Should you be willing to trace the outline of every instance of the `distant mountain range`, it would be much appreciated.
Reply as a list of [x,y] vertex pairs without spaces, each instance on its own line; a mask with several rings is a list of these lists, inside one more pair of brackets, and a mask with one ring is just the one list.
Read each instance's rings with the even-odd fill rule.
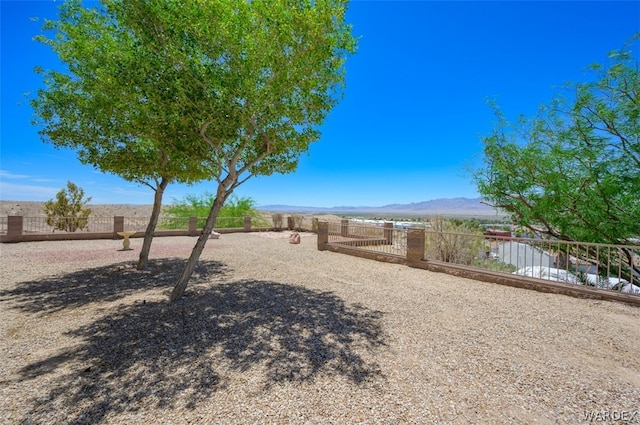
[[354,206],[320,207],[281,205],[266,205],[257,207],[260,210],[273,212],[306,213],[348,213],[353,214],[357,213],[378,214],[384,213],[393,214],[409,214],[413,215],[420,214],[489,215],[495,215],[496,211],[494,208],[482,203],[482,198],[472,198],[458,197],[456,198],[443,198],[432,200],[406,204],[391,204],[377,207],[365,206]]

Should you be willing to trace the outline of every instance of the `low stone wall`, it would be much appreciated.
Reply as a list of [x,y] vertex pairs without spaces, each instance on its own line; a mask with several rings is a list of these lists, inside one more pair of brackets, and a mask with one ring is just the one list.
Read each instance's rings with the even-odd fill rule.
[[475,280],[549,293],[561,294],[579,298],[596,299],[623,302],[640,307],[640,297],[635,295],[580,285],[573,285],[505,273],[496,272],[479,268],[432,260],[424,259],[425,233],[424,229],[409,229],[407,235],[407,253],[405,258],[378,252],[360,250],[343,244],[329,244],[328,222],[319,222],[317,228],[318,237],[317,242],[318,250],[325,250],[379,261],[406,265],[410,267],[419,268],[435,272],[444,273]]
[[600,289],[582,285],[575,285],[543,280],[529,277],[491,271],[469,266],[464,266],[432,260],[423,260],[418,263],[411,264],[410,266],[436,272],[445,273],[470,279],[520,288],[534,290],[540,292],[560,294],[580,298],[606,300],[622,302],[632,304],[640,307],[640,297],[636,295],[610,290]]

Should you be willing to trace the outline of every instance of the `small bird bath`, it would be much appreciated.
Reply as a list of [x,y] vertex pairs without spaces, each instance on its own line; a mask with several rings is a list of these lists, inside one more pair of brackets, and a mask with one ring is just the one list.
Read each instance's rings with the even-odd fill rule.
[[122,251],[131,250],[130,245],[130,236],[134,235],[137,231],[125,231],[121,232],[117,232],[118,235],[124,238],[123,241],[123,247]]

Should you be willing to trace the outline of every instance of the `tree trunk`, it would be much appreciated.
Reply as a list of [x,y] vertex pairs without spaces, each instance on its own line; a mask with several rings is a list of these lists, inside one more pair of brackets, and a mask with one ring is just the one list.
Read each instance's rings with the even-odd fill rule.
[[145,269],[147,263],[152,241],[158,221],[161,210],[163,194],[168,184],[168,179],[163,178],[155,191],[153,208],[149,222],[146,229],[143,243],[136,269],[141,270]]
[[219,187],[217,194],[207,218],[204,228],[195,245],[184,269],[170,297],[171,302],[175,301],[181,298],[185,291],[189,280],[199,260],[199,258],[213,229],[218,214],[226,199],[230,194],[225,191],[223,187]]

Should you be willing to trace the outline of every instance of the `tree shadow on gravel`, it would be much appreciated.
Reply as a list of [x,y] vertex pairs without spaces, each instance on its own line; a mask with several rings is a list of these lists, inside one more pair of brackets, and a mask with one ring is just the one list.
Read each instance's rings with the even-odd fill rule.
[[[14,289],[0,291],[0,301],[12,300],[16,303],[14,307],[27,312],[53,312],[68,308],[78,307],[92,303],[114,301],[140,291],[156,288],[171,288],[176,284],[187,260],[175,258],[150,260],[145,270],[137,270],[134,262],[122,262],[103,267],[80,270],[76,272],[48,277],[38,280],[19,282]],[[200,261],[189,284],[204,283],[216,275],[222,277],[228,272],[224,264],[214,261]]]
[[194,408],[200,402],[215,396],[216,392],[245,378],[255,390],[265,390],[280,383],[310,381],[319,376],[341,377],[358,386],[370,382],[381,373],[374,359],[376,348],[386,345],[381,323],[382,313],[357,305],[348,305],[334,294],[270,281],[244,280],[207,287],[194,287],[179,302],[149,302],[118,306],[110,315],[70,333],[84,341],[71,350],[29,365],[20,372],[22,380],[30,380],[55,370],[60,373],[43,399],[33,400],[33,407],[23,420],[28,423],[49,419],[66,423],[95,423],[112,420],[106,415],[129,414],[150,409]]

